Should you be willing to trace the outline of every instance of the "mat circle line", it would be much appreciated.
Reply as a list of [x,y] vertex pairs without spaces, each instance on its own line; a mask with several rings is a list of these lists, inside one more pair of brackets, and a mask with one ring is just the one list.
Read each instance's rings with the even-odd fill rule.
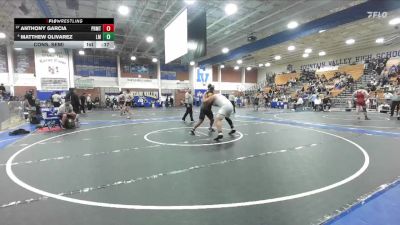
[[[239,137],[235,139],[226,141],[221,141],[212,143],[196,144],[192,144],[182,143],[184,144],[176,143],[170,143],[158,142],[150,139],[148,136],[152,134],[157,133],[164,131],[182,129],[193,129],[190,127],[175,127],[173,128],[169,128],[152,131],[144,135],[144,139],[149,142],[156,144],[162,145],[173,146],[193,146],[191,147],[198,146],[209,146],[225,144],[234,142],[238,141],[243,138],[243,134],[241,132],[237,131],[235,132],[239,134]],[[201,128],[207,128],[205,127],[198,127]]]
[[[59,135],[35,142],[17,151],[7,160],[6,167],[6,172],[9,178],[15,183],[25,189],[40,195],[59,200],[77,204],[109,208],[145,210],[190,210],[213,209],[230,208],[239,207],[260,205],[296,199],[309,196],[330,190],[345,184],[355,179],[365,172],[369,165],[370,160],[367,151],[356,143],[350,140],[335,134],[310,128],[303,128],[301,129],[309,130],[329,135],[343,140],[355,146],[364,155],[364,162],[360,169],[355,172],[355,173],[344,179],[335,183],[319,188],[313,190],[291,195],[267,199],[251,201],[230,203],[229,203],[198,205],[136,205],[120,204],[100,202],[77,199],[59,195],[42,190],[32,186],[26,183],[17,177],[12,169],[13,162],[16,157],[23,152],[36,145],[56,138],[87,131],[121,126],[131,125],[135,123],[129,124],[122,124],[98,127],[85,129]],[[165,121],[151,121],[154,122],[167,122]]]

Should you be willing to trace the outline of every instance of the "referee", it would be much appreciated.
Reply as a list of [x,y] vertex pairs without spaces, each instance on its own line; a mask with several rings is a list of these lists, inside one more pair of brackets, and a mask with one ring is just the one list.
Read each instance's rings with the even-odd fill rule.
[[193,117],[193,113],[192,109],[193,105],[193,96],[191,94],[191,90],[189,89],[185,94],[185,100],[184,104],[185,102],[186,111],[183,117],[182,118],[183,121],[185,121],[187,115],[189,114],[192,122],[194,122]]

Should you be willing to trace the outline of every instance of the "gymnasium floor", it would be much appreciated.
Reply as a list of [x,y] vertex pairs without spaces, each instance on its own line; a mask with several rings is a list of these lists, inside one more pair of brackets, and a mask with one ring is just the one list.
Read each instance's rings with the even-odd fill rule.
[[371,121],[357,121],[354,113],[336,112],[296,112],[277,110],[262,110],[255,112],[250,109],[240,109],[233,117],[238,133],[230,137],[227,133],[219,144],[213,141],[205,126],[199,129],[196,136],[188,135],[191,123],[180,121],[184,109],[135,109],[132,120],[121,118],[117,112],[94,112],[82,118],[82,127],[76,130],[47,133],[34,133],[0,150],[0,216],[2,225],[48,225],[52,224],[63,225],[80,224],[91,225],[154,224],[173,225],[254,225],[258,224],[287,225],[318,224],[320,220],[345,206],[354,202],[361,196],[371,192],[381,185],[392,181],[399,176],[399,162],[400,120],[390,120],[384,114],[370,113]]

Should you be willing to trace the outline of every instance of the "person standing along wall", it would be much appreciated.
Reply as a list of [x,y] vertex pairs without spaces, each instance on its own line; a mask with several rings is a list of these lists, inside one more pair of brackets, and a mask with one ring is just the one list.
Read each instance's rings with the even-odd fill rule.
[[400,85],[398,84],[394,91],[392,98],[391,107],[391,111],[390,116],[392,117],[394,116],[394,112],[396,108],[397,116],[399,116],[400,102]]
[[191,119],[191,122],[194,122],[193,117],[193,109],[192,111],[193,105],[193,96],[191,94],[191,90],[189,89],[185,94],[185,99],[184,104],[186,108],[186,111],[183,117],[182,118],[183,121],[185,121],[187,115],[189,114]]
[[87,113],[85,112],[86,98],[86,93],[83,93],[80,97],[80,106],[83,113]]
[[80,100],[78,95],[77,94],[75,89],[70,89],[70,94],[71,104],[75,113],[78,114],[80,114]]
[[170,98],[170,107],[173,107],[174,105],[174,100],[172,96]]
[[91,94],[88,94],[87,99],[86,97],[86,102],[88,107],[88,111],[91,111],[93,106],[92,103],[93,105],[91,98]]

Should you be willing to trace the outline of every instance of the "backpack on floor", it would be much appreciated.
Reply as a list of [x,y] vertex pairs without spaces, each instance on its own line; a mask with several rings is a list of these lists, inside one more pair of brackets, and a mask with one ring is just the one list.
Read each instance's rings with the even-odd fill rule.
[[9,135],[12,136],[26,134],[30,133],[31,132],[24,129],[18,129],[16,130],[15,130],[11,132],[9,132]]

